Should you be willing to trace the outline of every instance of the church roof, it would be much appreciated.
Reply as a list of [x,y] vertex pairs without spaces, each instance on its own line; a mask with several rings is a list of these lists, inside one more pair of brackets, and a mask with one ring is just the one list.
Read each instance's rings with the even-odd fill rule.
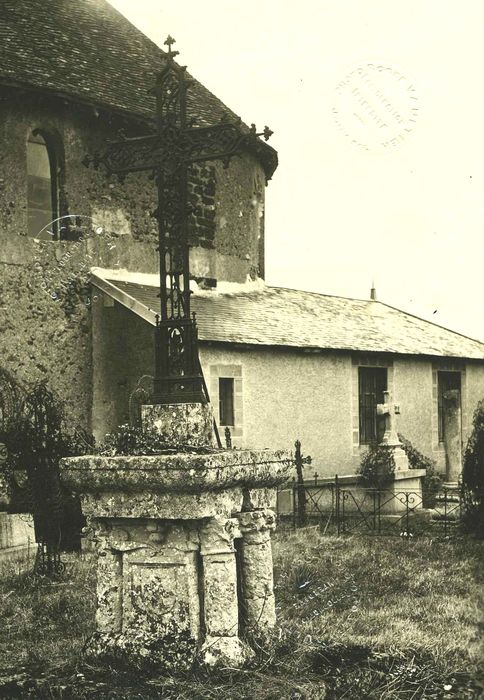
[[[37,89],[89,104],[145,119],[152,119],[154,115],[154,98],[146,93],[154,85],[156,73],[161,69],[164,52],[105,0],[0,0],[0,44],[3,50],[0,65],[0,84]],[[190,117],[197,117],[197,125],[202,126],[216,123],[224,116],[236,120],[236,115],[196,79],[188,92],[188,112]],[[255,148],[269,178],[277,166],[277,154],[273,148],[259,140]]]
[[[276,346],[292,348],[338,350],[416,355],[484,360],[484,344],[380,302],[354,299],[275,287],[263,287],[252,290],[224,293],[211,290],[192,294],[192,309],[196,314],[200,340],[256,346]],[[158,289],[155,284],[145,284],[119,279],[119,275],[100,272],[93,274],[93,283],[121,303],[154,325],[159,308]]]

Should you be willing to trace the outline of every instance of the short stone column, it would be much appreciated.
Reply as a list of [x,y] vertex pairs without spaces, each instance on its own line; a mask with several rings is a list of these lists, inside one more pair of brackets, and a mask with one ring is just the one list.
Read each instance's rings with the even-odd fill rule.
[[234,538],[239,535],[236,519],[215,517],[209,520],[200,531],[200,552],[203,564],[203,598],[205,637],[202,652],[205,661],[210,664],[215,663],[219,657],[236,661],[249,656],[251,651],[239,640],[239,614],[237,592],[237,571],[235,555]]
[[213,427],[213,413],[211,404],[189,403],[180,403],[178,404],[146,404],[141,407],[142,424],[154,429],[168,440],[171,445],[212,446],[214,442]]
[[245,630],[255,635],[263,635],[276,625],[274,593],[273,588],[273,568],[271,542],[271,531],[275,529],[276,516],[274,512],[268,509],[259,510],[241,513],[237,515],[240,531],[242,538],[240,544],[240,561],[242,597],[241,601]]

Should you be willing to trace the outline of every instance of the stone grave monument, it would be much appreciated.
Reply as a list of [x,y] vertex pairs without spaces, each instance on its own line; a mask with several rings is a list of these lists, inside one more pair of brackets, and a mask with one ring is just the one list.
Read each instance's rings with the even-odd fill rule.
[[392,448],[392,452],[395,463],[395,471],[402,471],[410,469],[407,456],[403,449],[396,430],[396,416],[400,411],[399,406],[392,403],[389,390],[383,392],[384,400],[384,404],[377,404],[377,415],[384,416],[385,424],[385,431],[382,439],[379,445]]
[[[143,406],[144,425],[164,424],[163,436],[172,442],[174,449],[163,454],[147,456],[88,456],[63,459],[61,468],[64,482],[80,496],[98,561],[96,634],[93,649],[103,651],[115,648],[139,655],[151,652],[158,641],[161,661],[173,657],[181,645],[186,663],[199,649],[205,662],[212,664],[219,661],[242,664],[251,652],[240,635],[249,632],[257,637],[265,634],[276,624],[270,535],[275,526],[275,487],[287,480],[291,464],[289,455],[279,452],[240,450],[223,450],[212,447],[211,404],[176,404]],[[166,430],[182,407],[190,417],[190,427],[196,437],[191,445],[176,443],[179,425],[175,423],[173,433]]]
[[173,39],[167,38],[166,63],[152,91],[156,98],[157,134],[109,143],[106,153],[87,160],[121,176],[134,171],[151,170],[158,185],[158,206],[155,212],[159,232],[161,313],[155,331],[155,371],[153,404],[142,406],[142,427],[159,432],[167,448],[148,456],[88,456],[62,459],[61,472],[65,484],[80,497],[97,556],[97,630],[89,645],[92,653],[115,651],[157,659],[167,665],[189,664],[197,653],[208,665],[219,662],[242,664],[252,653],[243,637],[263,636],[276,624],[270,535],[275,525],[274,506],[277,486],[287,480],[292,463],[288,454],[263,450],[224,450],[213,445],[214,420],[199,360],[195,319],[190,315],[190,279],[188,265],[188,168],[192,162],[229,158],[258,139],[255,129],[245,130],[237,123],[223,122],[212,127],[194,127],[187,119],[186,94],[189,82],[183,69],[174,62]]
[[381,511],[398,512],[405,509],[407,498],[409,506],[413,509],[422,509],[422,487],[421,480],[426,474],[426,469],[411,469],[407,456],[398,437],[396,422],[396,417],[400,412],[400,407],[393,403],[390,391],[384,391],[384,404],[377,404],[377,414],[385,416],[385,432],[379,445],[391,448],[395,464],[394,481],[385,489],[387,504]]
[[8,459],[8,451],[6,445],[0,441],[0,563],[13,560],[22,560],[26,561],[35,554],[37,547],[34,528],[33,515],[25,513],[12,513],[8,511],[11,505],[10,487],[4,470]]
[[[394,479],[381,490],[379,510],[381,514],[397,516],[405,512],[408,506],[412,511],[422,509],[422,488],[421,479],[426,473],[426,469],[411,469],[406,454],[398,437],[396,422],[396,417],[400,412],[400,407],[393,403],[390,391],[384,391],[384,403],[377,405],[377,414],[385,417],[385,431],[379,446],[391,449],[395,463]],[[351,493],[351,497],[345,497],[345,510],[349,512],[363,509],[368,488],[362,484],[360,476],[356,474],[338,476],[338,481],[343,490]],[[331,507],[331,495],[328,491],[327,502]],[[373,502],[370,498],[367,502],[369,508],[373,508]]]

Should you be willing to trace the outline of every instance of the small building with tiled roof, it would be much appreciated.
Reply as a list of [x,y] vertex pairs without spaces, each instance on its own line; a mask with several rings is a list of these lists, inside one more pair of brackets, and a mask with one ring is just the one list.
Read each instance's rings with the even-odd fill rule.
[[[83,164],[85,157],[104,150],[108,141],[122,132],[127,136],[142,136],[155,132],[155,98],[149,94],[167,54],[104,0],[1,0],[0,9],[0,204],[0,352],[2,367],[15,373],[23,383],[43,379],[66,400],[71,419],[90,430],[92,353],[88,282],[90,266],[119,267],[153,274],[158,268],[158,231],[152,214],[157,204],[156,186],[146,173],[132,173],[123,183]],[[277,152],[262,139],[249,139],[241,155],[232,159],[228,168],[216,161],[194,164],[189,172],[191,263],[192,276],[208,285],[220,280],[239,282],[264,275],[264,190],[277,165]],[[188,91],[188,119],[195,119],[195,128],[238,118],[218,97],[194,79]],[[166,36],[171,28],[160,29]]]
[[[144,136],[154,131],[154,98],[148,94],[166,54],[104,0],[2,0],[0,7],[0,279],[0,365],[24,383],[43,380],[65,401],[69,420],[99,437],[129,418],[137,389],[153,371],[153,326],[158,305],[156,284],[158,267],[157,232],[152,213],[156,205],[155,183],[142,174],[131,174],[123,184],[83,165],[84,156],[98,152],[122,130],[126,136]],[[484,345],[375,301],[356,300],[264,286],[264,190],[277,165],[277,153],[266,142],[252,138],[245,151],[225,168],[216,161],[190,169],[190,270],[198,288],[192,299],[200,330],[202,367],[221,433],[229,426],[235,447],[290,447],[299,438],[319,474],[353,473],[367,444],[379,436],[382,427],[374,409],[388,386],[400,406],[400,429],[423,453],[436,458],[442,471],[446,469],[444,438],[446,393],[458,392],[462,444],[469,433],[473,408],[484,395]],[[188,116],[202,127],[237,116],[195,79],[188,93]]]
[[[461,441],[464,445],[470,432],[473,411],[478,401],[484,397],[484,344],[374,300],[360,300],[267,286],[261,282],[244,285],[220,284],[218,290],[195,289],[191,304],[196,315],[201,348],[201,364],[221,435],[228,425],[235,447],[291,447],[297,438],[313,459],[309,475],[354,474],[369,443],[380,437],[383,427],[376,411],[376,403],[383,403],[383,391],[388,389],[400,409],[397,429],[426,455],[435,459],[443,476],[447,472],[445,439],[446,391],[459,391]],[[121,270],[92,269],[95,352],[93,367],[93,428],[100,435],[129,418],[130,401],[141,377],[153,374],[153,333],[159,304],[157,276],[135,275]]]

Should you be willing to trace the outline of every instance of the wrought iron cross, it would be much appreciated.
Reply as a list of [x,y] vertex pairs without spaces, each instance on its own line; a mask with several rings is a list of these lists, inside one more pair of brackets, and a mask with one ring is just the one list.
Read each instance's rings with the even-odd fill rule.
[[306,508],[307,497],[304,482],[303,467],[307,464],[311,464],[312,460],[311,456],[307,456],[303,457],[301,451],[301,442],[297,439],[295,442],[295,462],[297,477],[297,508],[298,522],[300,526],[303,526],[306,522],[307,517]]
[[268,139],[272,133],[266,126],[262,133],[256,133],[255,125],[248,131],[241,128],[241,122],[231,123],[224,119],[214,126],[197,127],[187,119],[187,91],[192,81],[186,77],[186,68],[175,64],[174,57],[179,53],[172,50],[174,39],[169,36],[164,43],[168,46],[164,67],[157,76],[155,86],[148,92],[156,97],[156,134],[109,142],[104,153],[85,158],[83,163],[97,167],[103,165],[109,175],[115,174],[122,179],[130,172],[151,171],[157,184],[158,206],[153,214],[157,220],[159,236],[161,317],[157,317],[155,333],[155,362],[154,403],[206,402],[198,352],[198,338],[195,318],[190,313],[188,217],[190,213],[188,198],[188,169],[194,163],[220,159],[227,167],[231,158],[257,142],[259,136]]

